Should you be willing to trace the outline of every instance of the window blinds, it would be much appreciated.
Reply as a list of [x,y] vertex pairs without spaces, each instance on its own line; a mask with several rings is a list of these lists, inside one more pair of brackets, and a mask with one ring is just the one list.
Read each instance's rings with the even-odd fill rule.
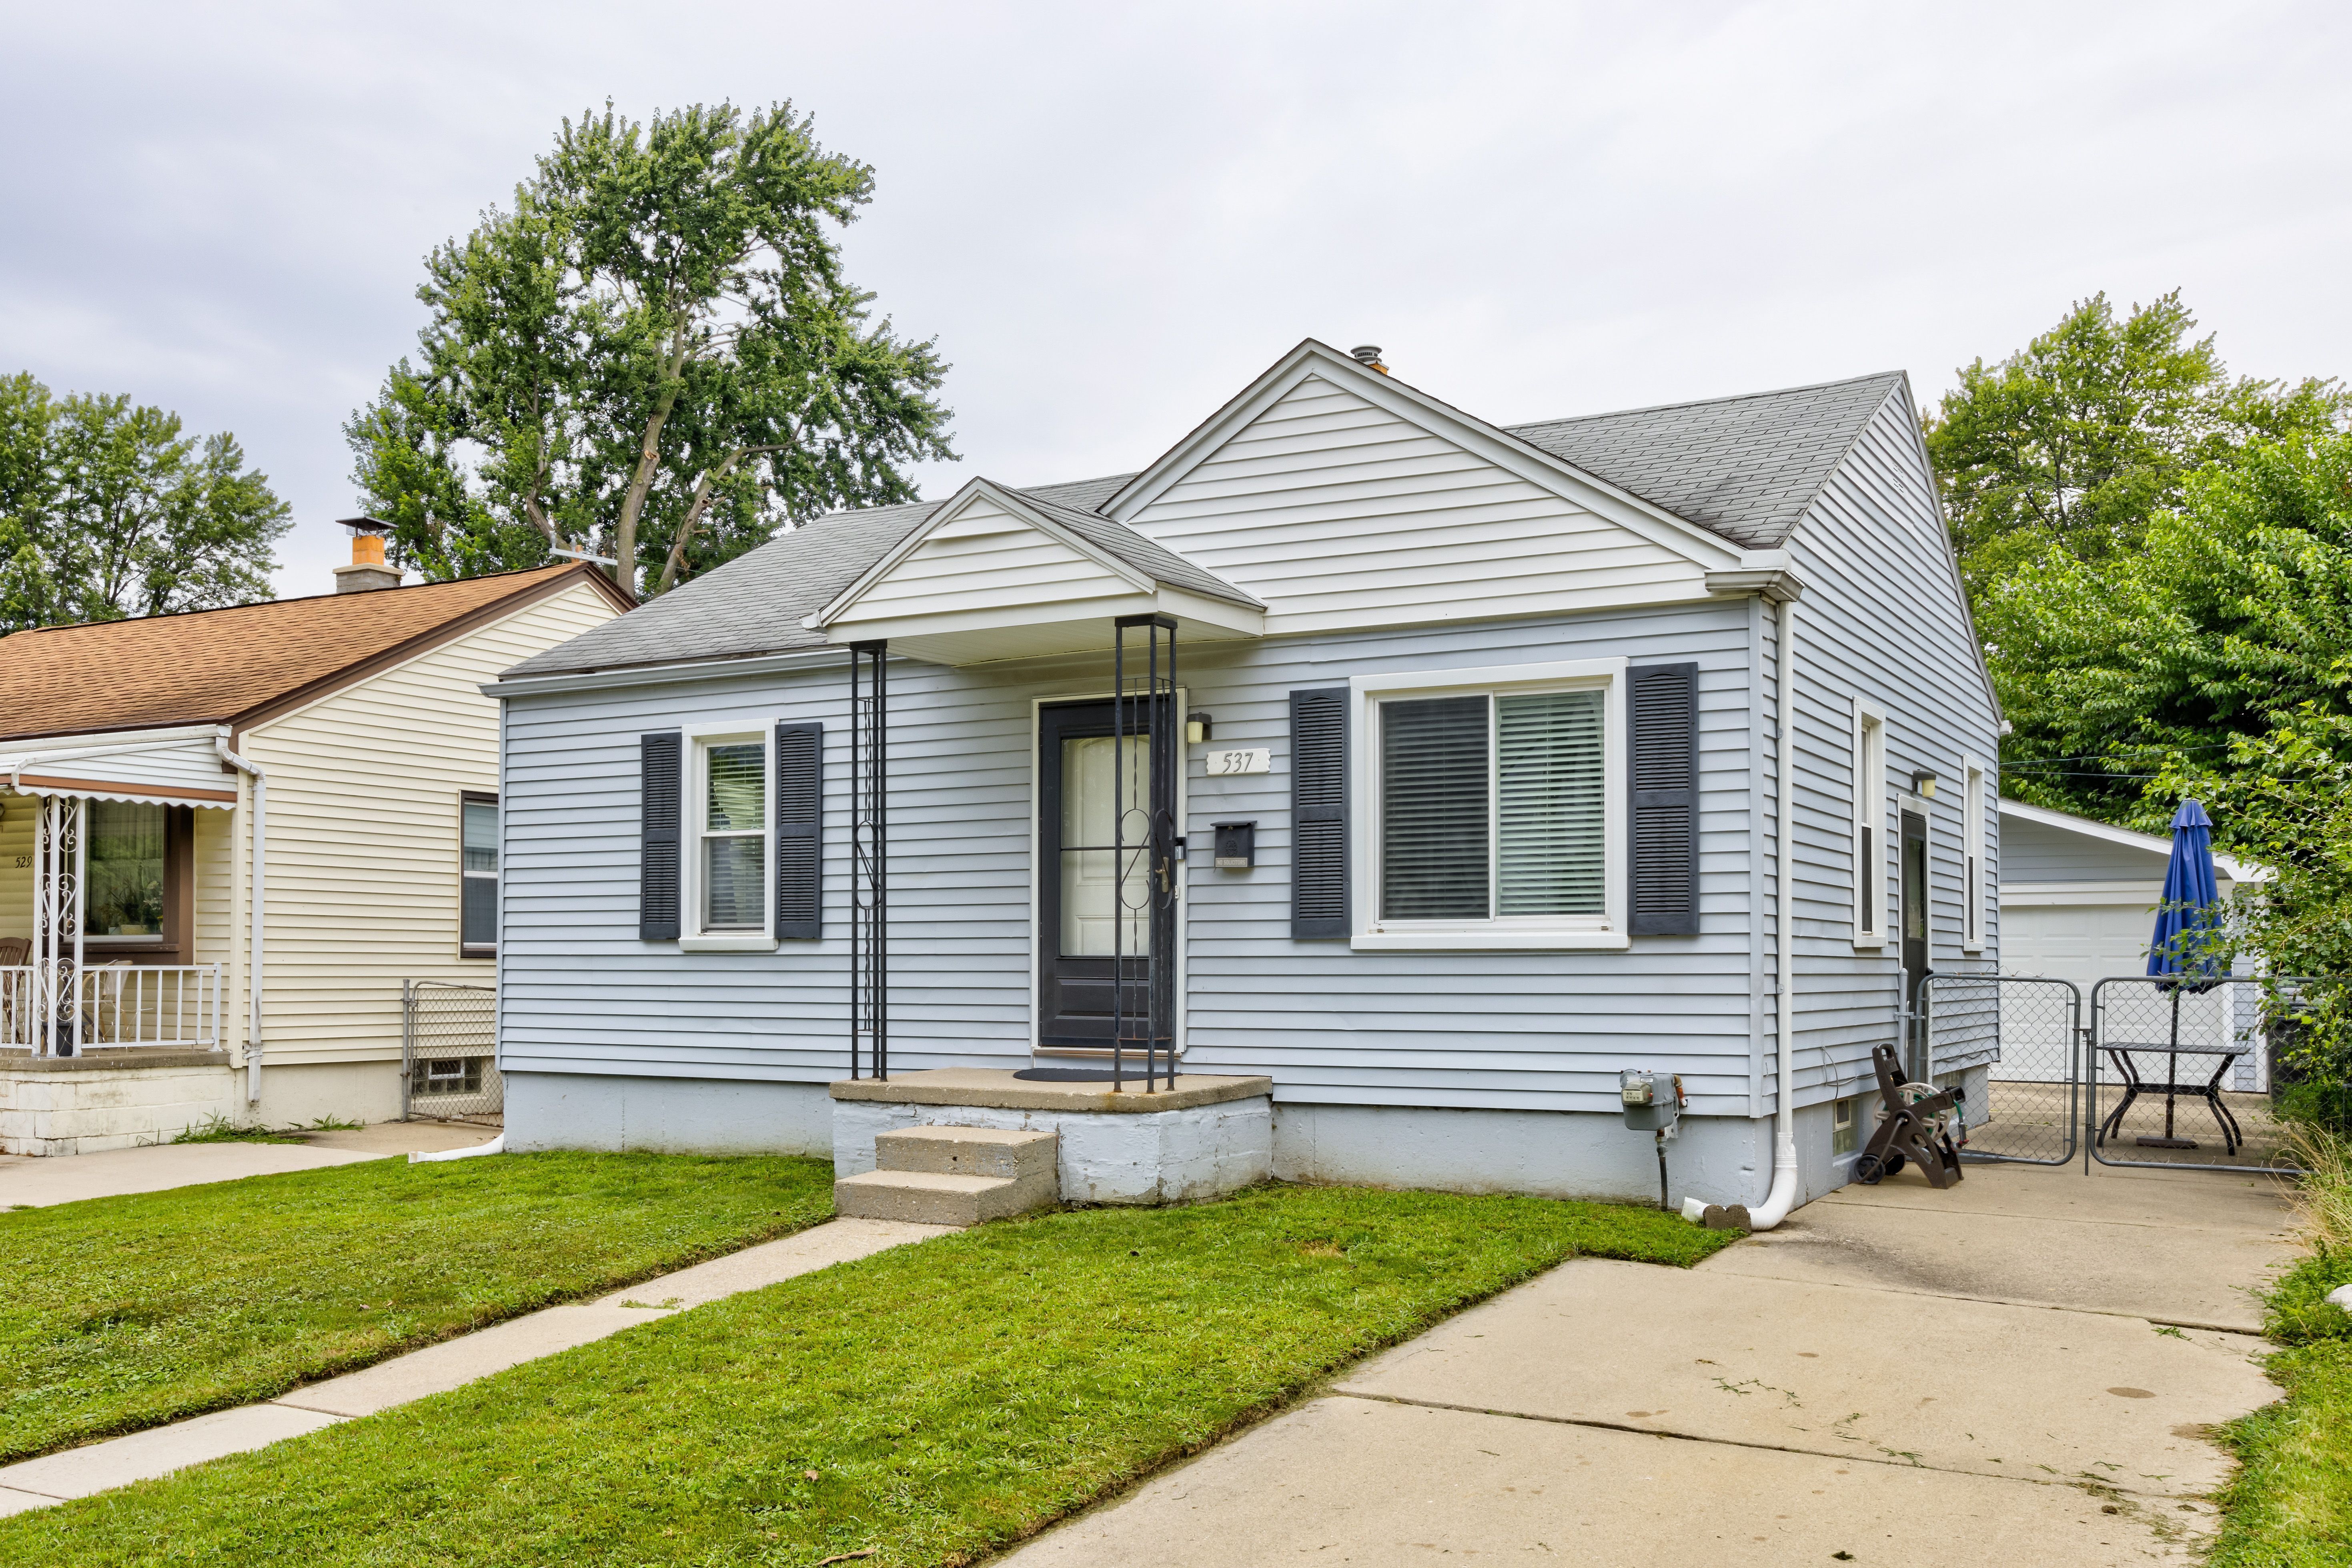
[[1381,917],[1386,920],[1485,920],[1490,912],[1489,843],[1488,698],[1484,695],[1394,701],[1383,704],[1381,721]]
[[1603,696],[1597,690],[1573,690],[1496,698],[1498,826],[1496,915],[1505,916],[1600,915],[1605,911],[1605,804]]

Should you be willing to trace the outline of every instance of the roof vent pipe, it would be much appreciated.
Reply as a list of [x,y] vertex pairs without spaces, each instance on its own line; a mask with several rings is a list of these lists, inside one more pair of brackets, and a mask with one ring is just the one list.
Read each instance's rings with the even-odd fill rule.
[[1381,349],[1377,345],[1358,345],[1350,351],[1352,357],[1370,369],[1385,375],[1391,373],[1381,360]]

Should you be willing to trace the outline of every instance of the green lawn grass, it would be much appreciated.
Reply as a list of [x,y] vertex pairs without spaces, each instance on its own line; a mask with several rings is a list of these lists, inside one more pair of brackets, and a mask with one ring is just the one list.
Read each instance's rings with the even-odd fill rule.
[[2286,1397],[2230,1425],[2223,1436],[2241,1460],[2241,1469],[2221,1496],[2225,1521],[2209,1568],[2341,1568],[2352,1560],[2352,1315],[2324,1300],[2329,1290],[2352,1281],[2352,1142],[2309,1127],[2299,1130],[2297,1154],[2310,1174],[2296,1199],[2313,1252],[2286,1272],[2266,1296],[2265,1331],[2286,1348],[2268,1359],[2267,1371],[2286,1390]]
[[871,1548],[867,1566],[967,1563],[1284,1404],[1351,1362],[1575,1253],[1690,1265],[1731,1239],[1654,1211],[1512,1197],[1268,1186],[1197,1207],[1059,1212],[895,1249],[659,1321],[394,1411],[77,1503],[0,1521],[0,1561],[12,1564],[796,1564]]
[[806,1160],[563,1153],[409,1165],[397,1159],[0,1213],[0,1462],[251,1400],[562,1300],[619,1286],[828,1218],[832,1209],[830,1164]]

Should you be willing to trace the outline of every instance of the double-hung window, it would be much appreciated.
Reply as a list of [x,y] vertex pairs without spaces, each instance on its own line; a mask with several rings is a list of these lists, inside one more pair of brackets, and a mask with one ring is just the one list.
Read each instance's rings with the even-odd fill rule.
[[1367,795],[1373,806],[1367,830],[1373,874],[1359,894],[1370,904],[1358,922],[1359,944],[1396,947],[1541,947],[1622,945],[1623,929],[1620,891],[1617,673],[1614,660],[1572,667],[1581,677],[1428,689],[1444,677],[1421,678],[1418,689],[1373,680],[1365,690]]
[[1971,952],[1980,950],[1983,944],[1985,828],[1984,799],[1986,776],[1982,766],[1972,757],[1963,757],[1963,891],[1964,897],[1963,947]]
[[461,956],[467,958],[493,958],[497,952],[499,862],[499,806],[496,795],[467,792],[461,797],[460,910],[461,914]]
[[759,936],[768,930],[768,747],[763,735],[700,740],[696,746],[695,840],[693,853],[695,931],[706,936]]

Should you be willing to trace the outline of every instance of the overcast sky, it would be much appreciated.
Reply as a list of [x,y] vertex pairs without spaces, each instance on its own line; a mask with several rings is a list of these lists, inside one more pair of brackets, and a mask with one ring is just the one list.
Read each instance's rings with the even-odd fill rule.
[[1475,414],[1506,423],[1906,369],[1930,400],[1970,358],[2008,353],[2092,291],[2127,304],[2179,286],[2236,371],[2267,375],[2352,373],[2351,9],[2339,5],[608,5],[5,4],[0,61],[0,373],[27,367],[56,390],[125,392],[236,436],[295,510],[279,592],[323,592],[355,500],[341,426],[415,339],[421,257],[506,197],[565,117],[607,100],[632,117],[694,101],[794,102],[828,147],[875,165],[877,199],[845,237],[850,271],[905,332],[940,340],[962,464],[926,474],[927,494],[976,473],[1020,485],[1120,471],[1145,464],[1301,337],[1381,344],[1400,376]]

